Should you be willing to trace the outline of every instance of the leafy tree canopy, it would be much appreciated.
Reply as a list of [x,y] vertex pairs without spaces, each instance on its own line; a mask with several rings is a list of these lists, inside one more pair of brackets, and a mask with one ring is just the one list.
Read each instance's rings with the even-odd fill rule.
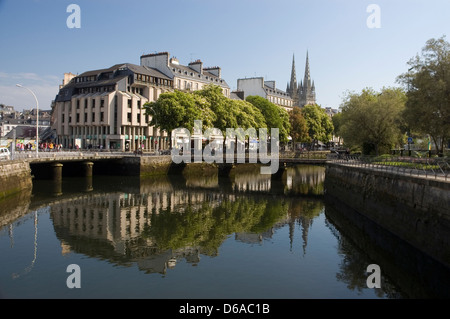
[[309,135],[312,140],[314,144],[318,141],[325,143],[329,142],[332,138],[333,126],[332,122],[330,118],[323,108],[316,104],[314,105],[305,105],[302,109],[302,114],[306,121]]
[[398,82],[403,83],[407,92],[407,100],[404,115],[406,121],[410,128],[422,134],[430,135],[436,145],[438,153],[442,154],[445,143],[447,143],[450,137],[450,43],[445,40],[445,35],[438,39],[431,39],[427,41],[421,55],[417,55],[408,62],[409,70],[397,78]]
[[203,121],[203,131],[207,128],[219,128],[224,134],[227,128],[241,128],[245,130],[249,128],[267,128],[267,124],[263,115],[259,109],[247,101],[235,100],[230,99],[224,96],[220,87],[215,85],[207,85],[204,89],[193,92],[189,92],[175,91],[161,94],[157,102],[145,103],[146,114],[151,115],[152,119],[149,125],[153,125],[169,132],[180,127],[186,128],[192,131],[195,119]]
[[290,133],[290,129],[289,114],[282,108],[272,103],[266,99],[262,97],[258,96],[247,96],[246,101],[258,108],[264,117],[269,133],[271,128],[279,128],[279,136],[280,142],[284,143],[288,142],[288,137]]
[[309,136],[307,124],[305,118],[303,117],[301,109],[298,107],[294,107],[292,111],[289,112],[290,132],[290,134],[294,142],[294,144],[297,142],[310,142],[311,140]]
[[402,116],[406,99],[405,93],[399,88],[385,88],[379,93],[370,88],[366,88],[360,93],[348,93],[343,102],[341,107],[342,113],[340,132],[347,146],[365,149],[367,154],[371,148],[378,155],[380,151],[389,152],[394,145],[404,143],[404,132],[400,129],[403,127],[402,122]]
[[181,127],[187,128],[192,131],[194,124],[194,120],[202,120],[204,128],[210,127],[217,117],[212,111],[207,100],[197,95],[189,94],[178,91],[162,93],[158,100],[154,102],[146,103],[144,106],[148,115],[152,116],[152,119],[149,125],[154,126],[163,130],[170,132],[174,129]]

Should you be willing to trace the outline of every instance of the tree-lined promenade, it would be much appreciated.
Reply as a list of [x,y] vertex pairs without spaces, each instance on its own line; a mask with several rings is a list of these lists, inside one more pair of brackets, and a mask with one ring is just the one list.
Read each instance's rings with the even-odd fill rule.
[[236,100],[225,97],[220,87],[214,85],[210,85],[201,90],[192,92],[173,91],[162,94],[157,101],[145,104],[146,111],[152,118],[150,125],[169,132],[181,127],[193,131],[195,120],[202,121],[202,130],[209,128],[218,128],[225,136],[227,128],[241,128],[245,130],[252,128],[256,129],[265,128],[270,132],[271,128],[279,128],[279,140],[282,145],[288,143],[290,136],[295,142],[314,143],[320,140],[325,143],[331,139],[333,128],[333,124],[323,108],[318,105],[308,105],[301,109],[296,107],[291,113],[259,96],[249,96],[244,100]]
[[289,112],[259,96],[249,96],[244,100],[236,100],[225,97],[218,86],[210,85],[199,91],[191,92],[174,91],[162,94],[157,101],[144,104],[147,114],[153,118],[149,125],[171,132],[177,128],[182,127],[192,131],[195,119],[203,122],[203,129],[218,128],[225,136],[226,128],[268,128],[278,128],[280,145],[285,145],[291,140],[294,147],[298,143],[308,144],[311,151],[320,142],[328,145],[334,135],[343,141],[343,147],[352,151],[368,155],[388,154],[394,149],[403,149],[406,144],[413,139],[416,143],[422,143],[422,149],[427,150],[435,149],[435,153],[442,156],[450,138],[450,46],[444,36],[438,39],[429,39],[421,53],[408,62],[409,70],[396,79],[402,87],[384,87],[379,92],[371,88],[365,88],[360,93],[347,92],[340,107],[341,112],[330,118],[320,105],[307,105],[301,108],[295,107]]

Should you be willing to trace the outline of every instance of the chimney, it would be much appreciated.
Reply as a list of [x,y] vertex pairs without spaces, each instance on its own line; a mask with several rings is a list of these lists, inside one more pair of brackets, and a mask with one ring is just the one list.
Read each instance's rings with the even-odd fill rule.
[[195,71],[201,74],[203,74],[203,62],[200,61],[202,60],[197,60],[193,62],[190,62],[188,65],[188,66]]
[[169,53],[167,52],[161,52],[159,53],[150,54],[142,55],[140,58],[141,62],[141,66],[145,66],[158,69],[158,70],[162,68],[163,66],[168,67],[169,63]]
[[170,60],[171,65],[172,64],[179,65],[179,61],[176,57],[172,57]]
[[217,66],[213,67],[209,67],[204,69],[206,71],[207,71],[212,74],[218,77],[219,78],[221,78],[221,68]]
[[264,84],[269,87],[273,89],[274,91],[276,88],[276,86],[275,81],[265,81]]

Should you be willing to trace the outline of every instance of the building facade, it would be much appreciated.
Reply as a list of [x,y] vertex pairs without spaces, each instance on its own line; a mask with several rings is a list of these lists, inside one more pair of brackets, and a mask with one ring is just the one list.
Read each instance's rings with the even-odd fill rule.
[[293,105],[301,107],[308,105],[316,104],[316,100],[315,83],[311,80],[308,51],[307,53],[306,59],[305,72],[304,77],[300,84],[297,83],[296,75],[295,62],[295,57],[293,56],[292,66],[291,73],[291,79],[287,86],[286,91],[293,100]]
[[132,151],[143,147],[146,151],[153,151],[167,148],[169,144],[167,133],[148,126],[152,118],[145,114],[144,104],[158,99],[159,95],[165,92],[173,90],[173,80],[155,69],[127,63],[115,65],[107,69],[88,71],[72,78],[68,84],[62,85],[53,105],[53,121],[52,128],[56,130],[57,142],[62,144],[64,148],[95,148],[128,151]]
[[221,87],[224,95],[229,98],[230,96],[230,89],[226,81],[221,76],[221,68],[217,66],[211,67],[204,67],[202,60],[197,60],[186,65],[182,65],[177,58],[173,57],[171,58],[169,52],[163,52],[159,53],[142,55],[140,59],[141,66],[155,69],[168,77],[172,80],[174,89],[184,91],[192,91],[201,90],[205,85],[213,84]]
[[287,111],[292,110],[293,106],[293,100],[288,93],[285,92],[276,88],[276,81],[264,81],[264,77],[255,77],[253,78],[246,78],[237,80],[237,92],[233,92],[235,96],[240,96],[238,97],[244,99],[248,96],[254,96],[254,95],[262,97],[275,104],[283,108]]
[[60,90],[52,104],[52,127],[56,132],[58,144],[62,144],[64,148],[87,148],[129,151],[140,149],[151,152],[169,148],[170,144],[170,132],[161,131],[149,125],[151,121],[151,116],[145,114],[144,103],[157,101],[161,93],[175,90],[190,91],[201,90],[205,85],[212,84],[220,86],[225,96],[230,97],[230,90],[228,84],[221,76],[221,67],[203,67],[203,63],[199,60],[190,63],[186,66],[180,64],[176,58],[171,58],[168,52],[142,55],[140,65],[127,63],[115,65],[107,69],[88,71],[76,76],[70,73],[65,74]]

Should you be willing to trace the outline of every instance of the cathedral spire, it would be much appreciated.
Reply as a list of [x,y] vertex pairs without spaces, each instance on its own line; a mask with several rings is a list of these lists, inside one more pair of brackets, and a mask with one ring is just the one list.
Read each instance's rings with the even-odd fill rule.
[[[291,76],[290,88],[292,89],[296,89],[297,87],[296,71],[295,66],[295,57],[293,53],[292,65]],[[296,87],[293,87],[294,86]]]
[[305,72],[303,81],[298,88],[299,101],[299,105],[302,106],[310,104],[314,104],[316,103],[316,99],[315,86],[314,81],[311,80],[309,60],[309,53],[307,50],[306,59]]
[[309,65],[309,57],[308,52],[307,50],[306,61],[305,71],[304,82],[305,86],[311,86],[310,68]]
[[291,77],[290,83],[288,83],[287,89],[286,93],[287,92],[293,100],[294,101],[294,105],[298,104],[298,86],[296,77],[295,60],[295,55],[293,54],[292,62]]

